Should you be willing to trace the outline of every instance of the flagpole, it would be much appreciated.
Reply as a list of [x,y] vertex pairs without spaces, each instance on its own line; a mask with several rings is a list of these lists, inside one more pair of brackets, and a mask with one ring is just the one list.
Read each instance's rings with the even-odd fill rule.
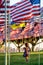
[[9,25],[10,21],[10,10],[9,8],[8,19],[8,43],[9,41],[8,46],[8,61],[9,59],[8,65],[10,65],[10,23]]
[[7,4],[6,0],[5,1],[5,65],[7,65]]

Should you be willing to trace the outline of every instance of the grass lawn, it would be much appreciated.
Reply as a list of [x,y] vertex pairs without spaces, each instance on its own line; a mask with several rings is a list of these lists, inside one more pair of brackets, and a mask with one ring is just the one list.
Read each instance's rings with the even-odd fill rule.
[[[24,56],[23,58],[23,53],[14,53],[10,54],[10,65],[43,65],[43,53],[40,53],[40,54],[37,52],[32,52],[30,55],[28,63],[26,63]],[[5,65],[5,54],[0,54],[0,65]],[[8,58],[8,60],[9,60],[9,59]],[[40,62],[40,63],[39,64],[39,62]]]

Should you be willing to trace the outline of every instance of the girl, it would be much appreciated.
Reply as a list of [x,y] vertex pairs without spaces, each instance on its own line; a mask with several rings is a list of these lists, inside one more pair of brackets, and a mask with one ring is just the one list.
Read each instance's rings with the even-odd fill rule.
[[29,44],[27,43],[25,43],[24,52],[23,56],[25,57],[26,61],[27,63],[28,61],[28,57],[30,50]]

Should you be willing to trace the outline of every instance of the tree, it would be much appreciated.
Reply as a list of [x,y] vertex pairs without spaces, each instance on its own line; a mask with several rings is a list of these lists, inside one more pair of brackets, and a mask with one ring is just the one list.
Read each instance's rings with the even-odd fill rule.
[[37,42],[39,39],[39,37],[35,37],[31,36],[33,37],[27,38],[24,40],[28,43],[31,43],[32,45],[32,51],[34,51],[34,47],[37,43]]
[[[34,51],[34,47],[37,44],[37,41],[40,39],[40,37],[33,37],[32,35],[30,38],[23,38],[23,39],[14,40],[12,42],[16,42],[15,46],[17,44],[18,46],[16,46],[18,49],[19,52],[20,52],[20,49],[23,44],[25,44],[25,42],[30,43],[32,44],[32,51]],[[41,37],[42,38],[42,37]]]
[[31,37],[29,41],[32,45],[32,51],[34,51],[34,47],[37,43],[37,42],[39,39],[39,37]]
[[[12,41],[18,49],[19,53],[20,51],[20,49],[23,44],[22,40],[23,41],[22,39],[17,39],[19,40],[12,40]],[[17,45],[16,46],[16,44],[17,44]]]

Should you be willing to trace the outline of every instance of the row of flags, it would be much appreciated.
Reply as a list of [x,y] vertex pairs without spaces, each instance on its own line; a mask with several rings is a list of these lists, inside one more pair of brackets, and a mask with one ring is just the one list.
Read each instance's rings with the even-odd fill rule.
[[[37,25],[36,25],[35,21],[33,26],[32,27],[31,23],[26,23],[26,27],[25,25],[24,29],[20,28],[14,29],[16,30],[11,29],[10,36],[11,41],[12,40],[19,39],[28,38],[32,36],[35,37],[39,36],[43,36],[43,23],[41,22],[42,23],[37,23]],[[0,29],[1,29],[0,32],[0,37],[5,39],[5,30],[4,32],[5,26],[3,28],[3,25]]]
[[[13,41],[14,39],[23,39],[23,38],[29,38],[29,37],[33,36],[33,37],[43,36],[43,28],[42,27],[43,27],[43,24],[40,23],[37,23],[37,25],[36,26],[33,26],[31,27],[31,24],[29,23],[26,24],[27,28],[26,27],[24,29],[22,29],[22,31],[19,28],[15,30],[12,30],[12,32],[11,32],[12,35],[11,35],[11,38]],[[30,24],[30,26],[28,26]],[[27,24],[28,24],[28,25]]]

